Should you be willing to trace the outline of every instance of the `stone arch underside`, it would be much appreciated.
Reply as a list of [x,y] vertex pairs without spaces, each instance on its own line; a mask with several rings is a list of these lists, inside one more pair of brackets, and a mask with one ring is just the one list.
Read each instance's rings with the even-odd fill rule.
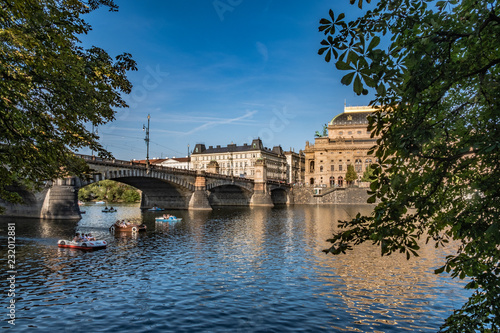
[[213,188],[208,191],[209,193],[208,197],[210,205],[213,207],[216,206],[249,206],[252,193],[248,189],[235,185],[222,185]]
[[274,205],[276,206],[287,205],[288,201],[288,194],[286,190],[287,189],[280,188],[275,189],[271,190],[271,199]]
[[141,208],[149,208],[155,206],[166,209],[187,209],[193,192],[188,189],[166,181],[158,179],[146,177],[123,177],[121,178],[110,179],[112,180],[124,183],[132,186],[142,191],[141,202]]

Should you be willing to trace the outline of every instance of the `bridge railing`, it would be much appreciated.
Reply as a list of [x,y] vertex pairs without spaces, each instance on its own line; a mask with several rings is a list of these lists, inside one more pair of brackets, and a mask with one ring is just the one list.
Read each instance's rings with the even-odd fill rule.
[[[143,163],[132,161],[112,159],[104,159],[99,157],[87,155],[79,154],[74,154],[77,156],[93,164],[103,165],[110,166],[125,166],[128,168],[136,169],[147,170],[147,166]],[[164,171],[172,173],[176,173],[185,175],[187,174],[191,175],[196,176],[196,170],[188,170],[162,166],[156,165],[150,165],[149,168],[150,170],[159,171]]]
[[[95,156],[79,154],[74,154],[77,156],[93,164],[103,165],[110,166],[125,166],[128,168],[136,169],[147,170],[147,166],[143,163],[134,161],[121,160],[113,159],[105,159]],[[163,171],[176,174],[188,175],[197,176],[197,170],[176,169],[178,168],[167,167],[158,165],[149,165],[150,170],[159,171]],[[252,183],[255,181],[252,179],[236,176],[225,175],[214,173],[205,172],[205,177],[208,177],[220,179],[224,179],[234,181]],[[285,182],[276,180],[268,180],[268,183],[274,185],[285,186],[287,185]]]

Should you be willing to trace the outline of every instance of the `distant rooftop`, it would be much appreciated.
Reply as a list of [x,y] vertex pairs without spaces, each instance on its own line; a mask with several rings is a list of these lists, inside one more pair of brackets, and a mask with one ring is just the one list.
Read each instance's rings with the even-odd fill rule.
[[257,151],[255,150],[263,151],[271,153],[278,155],[282,155],[283,151],[280,146],[276,146],[271,149],[263,146],[262,140],[258,139],[254,139],[251,144],[244,144],[240,146],[234,143],[228,144],[225,148],[218,145],[216,147],[210,146],[208,148],[203,144],[196,144],[196,145],[192,154],[194,155],[199,154],[231,153],[236,152]]

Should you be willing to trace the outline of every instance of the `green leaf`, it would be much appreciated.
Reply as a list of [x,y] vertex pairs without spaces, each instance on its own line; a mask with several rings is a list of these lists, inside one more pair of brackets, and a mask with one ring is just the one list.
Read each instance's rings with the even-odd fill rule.
[[435,274],[440,274],[444,272],[446,266],[443,266],[439,268],[434,271]]
[[341,79],[341,83],[347,86],[350,85],[354,76],[355,72],[352,72],[346,75]]
[[380,43],[380,37],[376,36],[370,41],[370,43],[368,47],[368,51],[370,51]]
[[376,202],[376,195],[374,195],[370,196],[367,200],[367,204],[368,203],[372,204]]
[[353,68],[349,65],[343,61],[339,61],[341,60],[337,61],[335,65],[338,70],[354,70],[354,68]]
[[353,89],[356,94],[360,95],[362,93],[363,87],[359,74],[356,74],[354,81]]
[[328,50],[330,48],[328,47],[323,47],[325,48],[321,48],[318,50],[318,54],[321,55],[325,52],[324,51]]

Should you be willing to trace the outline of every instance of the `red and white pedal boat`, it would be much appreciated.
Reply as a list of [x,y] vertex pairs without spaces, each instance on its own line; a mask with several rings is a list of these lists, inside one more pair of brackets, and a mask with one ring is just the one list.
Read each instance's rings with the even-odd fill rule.
[[95,250],[102,249],[106,248],[107,244],[106,240],[85,241],[76,242],[71,240],[59,240],[58,243],[58,247],[63,248],[69,248],[85,250]]

